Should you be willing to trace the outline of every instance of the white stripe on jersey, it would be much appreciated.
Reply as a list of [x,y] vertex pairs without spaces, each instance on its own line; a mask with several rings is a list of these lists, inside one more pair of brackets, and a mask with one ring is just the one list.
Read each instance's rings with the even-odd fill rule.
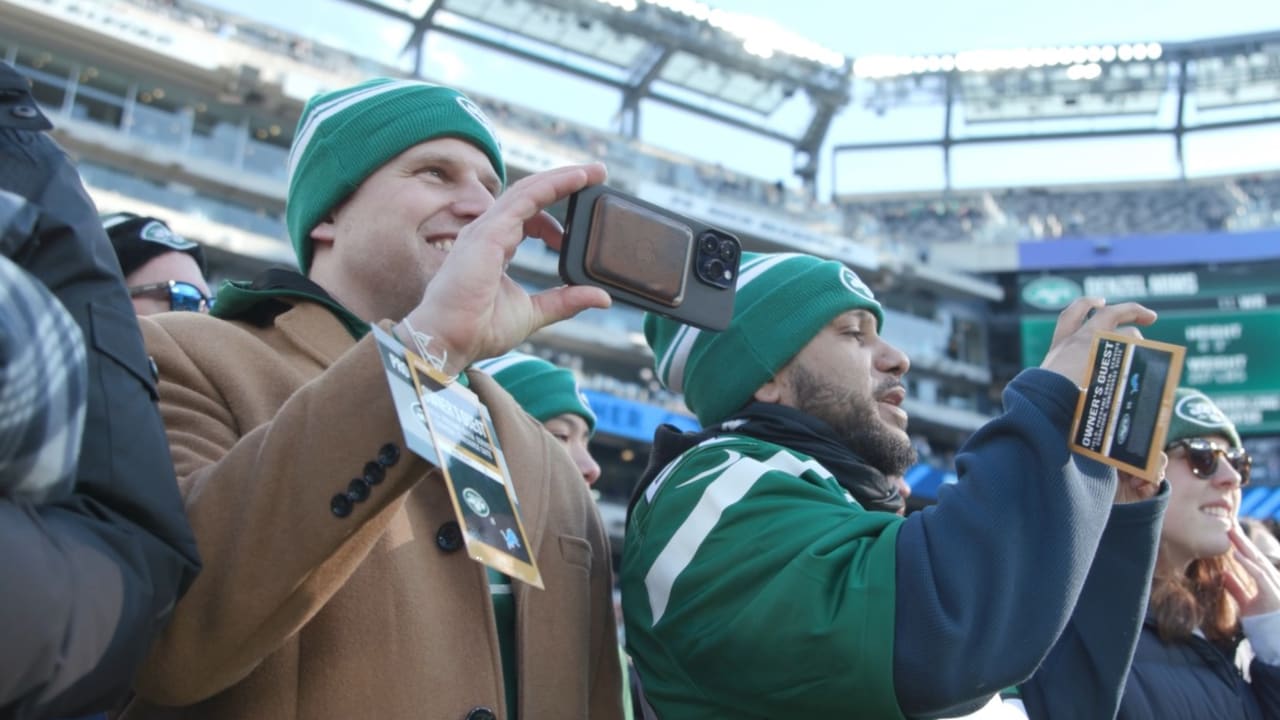
[[645,584],[648,593],[653,625],[657,624],[665,612],[673,585],[679,576],[691,563],[695,554],[717,524],[725,511],[744,497],[761,477],[771,471],[781,471],[798,477],[808,470],[826,479],[834,476],[813,459],[802,460],[787,451],[780,451],[763,462],[752,458],[742,457],[736,451],[726,450],[729,456],[726,462],[680,483],[677,487],[683,487],[724,468],[723,472],[708,484],[691,512],[658,555],[645,577]]

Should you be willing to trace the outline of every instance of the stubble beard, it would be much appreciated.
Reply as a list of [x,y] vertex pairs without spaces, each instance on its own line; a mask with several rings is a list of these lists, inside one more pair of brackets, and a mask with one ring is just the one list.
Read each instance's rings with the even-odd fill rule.
[[[887,424],[880,416],[874,396],[862,396],[855,390],[827,383],[798,364],[793,370],[793,389],[797,397],[798,409],[830,425],[842,443],[864,461],[886,475],[901,475],[916,462],[916,451],[905,433]],[[877,393],[889,387],[875,389]]]

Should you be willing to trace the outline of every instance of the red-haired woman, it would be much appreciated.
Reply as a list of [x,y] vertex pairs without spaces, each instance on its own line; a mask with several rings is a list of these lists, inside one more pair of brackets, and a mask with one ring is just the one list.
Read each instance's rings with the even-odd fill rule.
[[[1249,481],[1250,462],[1234,426],[1205,396],[1195,391],[1179,388],[1166,447],[1171,496],[1163,524],[1147,618],[1140,637],[1118,715],[1122,720],[1267,720],[1280,718],[1280,573],[1257,548],[1236,521],[1242,486]],[[1249,660],[1242,674],[1235,658]]]

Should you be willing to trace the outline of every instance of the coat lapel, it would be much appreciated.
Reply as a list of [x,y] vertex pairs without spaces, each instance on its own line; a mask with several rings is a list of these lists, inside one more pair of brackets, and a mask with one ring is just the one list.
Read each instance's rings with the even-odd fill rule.
[[275,323],[277,329],[295,345],[301,353],[312,359],[324,370],[331,365],[355,343],[352,336],[330,310],[317,303],[301,302],[276,318]]

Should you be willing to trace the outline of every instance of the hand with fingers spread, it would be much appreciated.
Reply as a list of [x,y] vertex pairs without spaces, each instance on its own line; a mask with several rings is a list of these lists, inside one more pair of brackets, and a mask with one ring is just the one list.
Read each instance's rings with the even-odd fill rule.
[[1049,351],[1040,367],[1063,375],[1079,386],[1083,386],[1094,335],[1099,332],[1112,331],[1138,338],[1142,337],[1135,325],[1147,326],[1155,322],[1157,316],[1155,312],[1139,304],[1130,302],[1107,307],[1104,299],[1093,297],[1083,297],[1076,300],[1060,313]]
[[512,185],[494,204],[459,233],[452,251],[428,286],[421,303],[407,316],[408,324],[416,331],[431,336],[448,355],[445,373],[456,374],[472,362],[506,352],[546,325],[569,318],[588,308],[607,308],[611,301],[603,289],[583,286],[560,286],[531,295],[503,272],[524,237],[536,237],[558,251],[562,238],[562,227],[543,209],[578,190],[605,181],[607,172],[601,163],[558,168],[529,176]]
[[1225,587],[1237,602],[1242,617],[1250,617],[1280,610],[1280,572],[1265,556],[1247,535],[1239,523],[1235,522],[1228,534],[1233,546],[1233,571],[1224,575]]

